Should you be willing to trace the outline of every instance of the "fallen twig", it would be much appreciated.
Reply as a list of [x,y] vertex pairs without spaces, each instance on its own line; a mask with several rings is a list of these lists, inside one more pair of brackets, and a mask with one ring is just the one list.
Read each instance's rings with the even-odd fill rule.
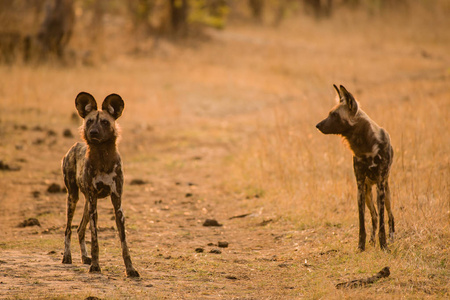
[[238,215],[230,217],[229,220],[237,218],[243,218],[248,216],[252,214],[250,213],[245,213],[247,214]]
[[389,277],[390,273],[389,267],[384,267],[382,270],[375,275],[371,277],[365,279],[361,279],[349,281],[348,282],[338,283],[335,288],[355,288],[364,286],[368,284],[371,284],[377,281],[382,278]]

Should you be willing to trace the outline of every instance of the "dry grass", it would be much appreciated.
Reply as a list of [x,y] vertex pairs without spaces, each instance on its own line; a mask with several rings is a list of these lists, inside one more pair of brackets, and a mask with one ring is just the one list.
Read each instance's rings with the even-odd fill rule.
[[[450,261],[448,256],[450,205],[450,135],[449,131],[450,91],[450,39],[444,29],[449,22],[439,14],[425,14],[387,19],[366,19],[366,15],[343,12],[341,16],[318,23],[305,19],[288,22],[280,28],[236,26],[212,34],[214,38],[206,44],[175,45],[162,41],[156,52],[145,58],[133,58],[124,52],[106,54],[114,59],[90,68],[82,67],[62,68],[55,66],[0,66],[0,141],[0,160],[22,166],[21,172],[0,172],[0,214],[2,229],[0,247],[1,296],[12,298],[83,298],[91,295],[109,299],[134,298],[174,299],[289,298],[324,299],[449,298]],[[109,200],[99,202],[99,214],[102,275],[90,275],[84,266],[76,263],[71,267],[61,266],[59,253],[63,248],[64,196],[44,193],[49,182],[62,182],[59,168],[60,158],[75,140],[59,137],[63,127],[75,131],[80,122],[71,118],[74,97],[81,89],[90,92],[99,99],[112,92],[122,95],[126,102],[126,109],[120,121],[123,131],[120,148],[125,164],[126,186],[124,201],[128,232],[134,262],[142,276],[141,280],[124,279],[118,239],[114,231]],[[321,135],[314,127],[334,104],[333,83],[345,85],[357,97],[365,111],[390,133],[396,154],[390,181],[397,236],[388,254],[370,245],[365,253],[357,253],[357,222],[356,187],[351,164],[351,154],[337,137]],[[336,290],[334,285],[342,281],[371,276],[385,266],[391,266],[391,276],[369,287],[350,290]],[[231,245],[220,254],[195,253],[196,246],[211,250],[207,243],[227,240]],[[14,228],[24,218],[38,216],[44,228]],[[217,218],[225,226],[217,229],[201,227],[201,222],[208,217]],[[133,178],[142,178],[150,182],[143,186],[128,185]],[[247,218],[231,220],[227,218],[244,213],[254,213]],[[73,241],[74,261],[79,256],[77,242]],[[117,40],[103,46],[110,51]],[[42,192],[36,199],[30,194],[34,191]],[[57,131],[57,137],[48,135],[48,130]],[[184,196],[187,192],[195,194],[191,199]],[[27,131],[16,127],[27,124]],[[32,130],[38,124],[43,130]],[[57,254],[46,255],[52,249]]]

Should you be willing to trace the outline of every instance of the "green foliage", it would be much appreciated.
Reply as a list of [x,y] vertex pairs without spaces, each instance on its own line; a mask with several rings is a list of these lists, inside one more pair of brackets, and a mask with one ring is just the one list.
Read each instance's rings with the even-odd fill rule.
[[222,29],[225,27],[227,17],[229,12],[229,8],[225,1],[219,0],[212,1],[200,0],[191,0],[189,2],[190,10],[189,15],[188,22],[192,24],[197,24],[204,25],[215,28]]

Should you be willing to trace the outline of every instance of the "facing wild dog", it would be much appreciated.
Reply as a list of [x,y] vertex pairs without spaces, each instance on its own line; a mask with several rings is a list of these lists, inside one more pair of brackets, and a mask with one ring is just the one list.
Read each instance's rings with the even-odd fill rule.
[[[75,102],[76,108],[79,114],[84,120],[81,129],[81,133],[85,143],[76,143],[63,158],[62,167],[64,181],[68,191],[67,206],[67,222],[65,232],[65,249],[62,263],[72,264],[70,245],[71,233],[71,225],[79,195],[79,190],[85,195],[85,203],[83,217],[77,230],[79,239],[83,264],[90,264],[90,272],[100,272],[99,261],[99,251],[97,235],[97,199],[110,196],[114,208],[116,224],[119,234],[126,271],[128,277],[139,277],[139,273],[133,268],[126,240],[125,229],[125,217],[121,205],[121,199],[123,184],[123,178],[121,158],[116,145],[116,141],[119,135],[117,126],[115,121],[121,116],[124,108],[124,103],[121,97],[115,93],[106,97],[102,105],[102,110],[97,110],[97,104],[93,96],[88,93],[82,92],[77,95]],[[86,227],[88,222],[90,223],[91,237],[91,251],[92,259],[88,257],[86,249],[85,236]]]
[[358,247],[361,251],[365,250],[366,233],[364,220],[365,208],[364,201],[368,206],[372,219],[372,230],[370,241],[374,245],[377,222],[377,213],[372,198],[372,186],[376,183],[377,193],[377,201],[379,217],[379,240],[381,249],[386,249],[386,238],[384,218],[384,206],[387,210],[389,219],[389,237],[392,242],[394,238],[394,219],[391,208],[391,200],[388,180],[390,168],[393,160],[393,151],[387,131],[380,127],[363,112],[359,107],[358,103],[352,95],[341,85],[339,90],[335,84],[334,86],[339,98],[339,103],[332,109],[327,118],[320,122],[316,126],[323,134],[337,134],[342,136],[348,143],[353,153],[353,161],[354,173],[357,181],[358,195],[357,195],[359,215],[359,242]]

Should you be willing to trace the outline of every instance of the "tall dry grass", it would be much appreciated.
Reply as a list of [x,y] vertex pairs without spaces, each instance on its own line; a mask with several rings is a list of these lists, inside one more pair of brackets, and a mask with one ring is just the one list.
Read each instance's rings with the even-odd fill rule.
[[[435,282],[420,290],[426,294],[444,295],[448,289],[450,262],[448,258],[448,244],[450,240],[450,129],[450,73],[448,57],[445,53],[450,45],[441,28],[425,25],[422,21],[400,17],[396,20],[375,20],[369,23],[356,19],[347,23],[322,24],[311,34],[305,31],[287,38],[281,34],[269,53],[266,65],[272,77],[264,89],[283,87],[277,103],[262,110],[255,122],[258,129],[245,145],[238,160],[242,188],[251,194],[256,191],[265,196],[258,204],[268,212],[293,222],[295,228],[310,228],[332,230],[337,226],[347,232],[333,242],[323,240],[317,247],[341,247],[349,251],[357,246],[357,223],[356,185],[353,173],[351,152],[338,136],[324,136],[314,126],[326,116],[336,100],[332,83],[342,84],[354,94],[367,114],[390,133],[394,151],[394,161],[390,178],[393,207],[396,224],[396,241],[390,246],[393,256],[381,257],[374,253],[367,254],[368,261],[357,261],[360,269],[386,263],[403,276],[402,280]],[[330,292],[318,287],[315,296],[322,297]],[[400,296],[404,288],[399,284],[391,290]],[[353,293],[354,297],[368,297],[363,293]],[[434,274],[439,274],[440,281],[431,280]],[[337,243],[339,239],[351,243],[345,245]],[[370,227],[366,213],[366,231]],[[344,266],[351,268],[352,262]],[[323,282],[322,278],[312,282]],[[331,266],[323,267],[330,271]]]
[[[295,286],[291,297],[318,298],[403,298],[444,297],[449,295],[450,262],[448,258],[450,195],[450,135],[449,131],[450,85],[448,20],[442,16],[443,11],[375,18],[363,13],[342,11],[330,20],[318,22],[305,18],[288,20],[277,29],[266,26],[232,25],[223,32],[214,33],[208,44],[176,45],[162,40],[160,47],[146,57],[131,57],[126,46],[113,56],[114,45],[128,45],[122,35],[104,45],[113,59],[89,67],[75,66],[68,68],[53,65],[0,67],[0,139],[1,158],[8,161],[28,155],[30,149],[40,154],[27,156],[27,166],[23,173],[3,174],[0,184],[11,183],[10,176],[19,182],[40,182],[44,179],[61,180],[59,160],[74,140],[60,140],[53,146],[37,148],[12,126],[27,123],[30,129],[39,124],[48,129],[74,127],[72,117],[74,96],[82,89],[91,93],[99,100],[111,92],[119,93],[126,101],[126,111],[119,121],[124,131],[120,149],[126,164],[126,176],[148,176],[169,185],[179,176],[186,179],[195,168],[182,168],[187,158],[203,154],[200,171],[212,186],[200,185],[200,189],[209,191],[207,202],[212,206],[231,210],[217,213],[228,216],[255,210],[274,221],[265,227],[245,226],[234,232],[254,237],[255,244],[264,243],[253,233],[284,233],[283,237],[263,249],[269,258],[274,254],[293,262],[293,266],[282,270],[274,263],[273,273],[252,277],[253,291],[261,290],[260,298],[285,296],[291,292],[280,287],[279,279],[287,286]],[[344,85],[353,93],[369,116],[390,133],[395,153],[391,176],[391,188],[397,235],[389,254],[370,246],[365,253],[356,254],[357,234],[356,188],[350,152],[338,137],[321,135],[314,127],[335,103],[333,83]],[[388,264],[393,274],[390,279],[372,288],[337,292],[333,286],[338,280],[370,275]],[[22,218],[15,214],[27,198],[3,210],[3,220]],[[253,276],[258,262],[250,258],[241,268]],[[214,202],[217,195],[231,193],[228,204]],[[144,237],[154,235],[152,224],[144,224]],[[212,272],[218,268],[206,259],[203,267]],[[216,260],[216,264],[236,267],[242,265]],[[312,271],[302,265],[306,258],[313,267]],[[206,281],[193,281],[193,285],[204,286]],[[17,151],[14,144],[23,145],[23,152]],[[196,260],[188,267],[199,268]],[[319,253],[336,249],[331,255]],[[32,132],[28,134],[34,139],[39,133]],[[60,201],[60,210],[64,212],[64,202]],[[59,214],[57,224],[64,219]],[[242,290],[230,296],[242,295]],[[18,200],[21,191],[15,191]]]

